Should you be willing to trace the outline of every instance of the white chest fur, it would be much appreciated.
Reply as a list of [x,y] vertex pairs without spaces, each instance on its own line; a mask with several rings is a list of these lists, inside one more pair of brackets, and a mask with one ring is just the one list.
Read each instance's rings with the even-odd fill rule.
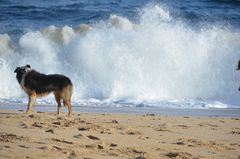
[[27,93],[28,92],[26,87],[25,86],[25,80],[27,73],[25,74],[23,74],[20,84],[21,88]]

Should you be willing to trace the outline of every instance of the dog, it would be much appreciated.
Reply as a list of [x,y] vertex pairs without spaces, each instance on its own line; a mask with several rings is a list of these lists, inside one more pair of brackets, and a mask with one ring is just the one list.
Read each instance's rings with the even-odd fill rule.
[[69,117],[72,113],[72,111],[71,98],[73,90],[73,85],[70,79],[67,77],[63,75],[58,74],[54,74],[48,75],[40,73],[33,69],[32,70],[30,65],[24,65],[26,66],[17,67],[15,70],[17,80],[21,87],[28,96],[29,100],[28,101],[28,105],[26,113],[32,112],[33,110],[33,106],[36,100],[36,98],[45,96],[51,93],[52,92],[54,93],[56,102],[58,107],[57,114],[60,114],[61,108],[61,99],[63,102],[64,106],[68,106],[68,113]]

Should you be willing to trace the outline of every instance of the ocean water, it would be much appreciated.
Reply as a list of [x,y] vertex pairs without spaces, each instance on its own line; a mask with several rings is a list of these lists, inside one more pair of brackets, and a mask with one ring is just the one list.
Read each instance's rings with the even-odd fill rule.
[[[99,107],[129,107],[137,109],[141,107],[206,109],[211,108],[240,108],[240,93],[238,89],[240,82],[240,74],[236,70],[237,63],[240,58],[240,1],[234,0],[198,0],[194,1],[186,0],[179,1],[175,0],[170,1],[164,0],[153,1],[145,0],[134,1],[124,0],[99,1],[75,0],[32,1],[28,0],[0,0],[0,103],[11,103],[16,104],[27,103],[27,97],[20,88],[13,72],[17,66],[29,64],[35,69],[46,74],[57,73],[65,74],[72,79],[74,90],[72,101],[74,106]],[[37,104],[54,104],[54,96],[50,96],[37,100]]]

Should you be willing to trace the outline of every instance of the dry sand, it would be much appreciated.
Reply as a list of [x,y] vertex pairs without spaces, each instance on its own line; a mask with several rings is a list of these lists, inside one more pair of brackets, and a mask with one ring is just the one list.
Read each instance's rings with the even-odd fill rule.
[[85,113],[75,113],[73,116],[69,117],[64,113],[59,116],[54,113],[46,113],[40,112],[28,115],[22,112],[6,111],[1,110],[0,113],[0,158],[15,158],[38,159],[43,158],[66,159],[82,158],[89,159],[94,158],[109,159],[107,158],[116,159],[120,158],[125,159],[140,159],[177,158],[181,159],[194,158],[233,158],[237,159],[240,158],[240,118],[221,118],[199,117],[155,116],[154,114],[142,115],[125,115],[107,114]]

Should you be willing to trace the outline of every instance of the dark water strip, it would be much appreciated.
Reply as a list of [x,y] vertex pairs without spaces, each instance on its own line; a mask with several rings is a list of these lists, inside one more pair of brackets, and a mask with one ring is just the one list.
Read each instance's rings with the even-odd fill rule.
[[[74,112],[83,113],[97,113],[118,114],[131,114],[144,115],[148,114],[152,115],[173,116],[177,116],[208,117],[218,117],[235,118],[239,118],[240,116],[240,108],[236,108],[210,109],[185,109],[167,108],[145,107],[138,108],[134,107],[89,107],[73,106],[73,110]],[[26,105],[22,104],[7,104],[1,103],[0,106],[0,110],[18,110],[25,111],[27,107]],[[37,113],[37,111],[46,112],[55,112],[58,108],[54,105],[36,105],[34,109]],[[63,106],[63,112],[67,112],[67,108]]]

